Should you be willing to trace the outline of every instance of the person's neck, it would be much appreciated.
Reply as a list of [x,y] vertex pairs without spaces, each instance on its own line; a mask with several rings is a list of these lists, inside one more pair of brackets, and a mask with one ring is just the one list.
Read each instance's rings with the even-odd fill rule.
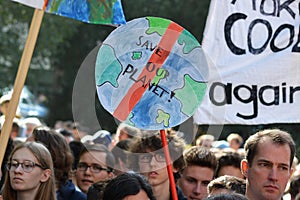
[[[34,195],[30,192],[18,192],[17,196],[17,200],[34,200],[35,196],[36,195]],[[36,194],[35,192],[34,194]]]
[[153,193],[156,199],[157,200],[169,200],[170,198],[170,190],[169,181],[165,181],[164,183],[154,186],[152,186]]

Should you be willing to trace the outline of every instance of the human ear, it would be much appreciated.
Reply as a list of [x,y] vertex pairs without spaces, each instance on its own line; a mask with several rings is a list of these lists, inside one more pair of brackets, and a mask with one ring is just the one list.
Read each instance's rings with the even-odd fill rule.
[[247,178],[248,170],[249,166],[248,165],[248,161],[245,159],[244,158],[241,162],[241,171],[243,175]]
[[51,170],[50,169],[46,169],[42,171],[44,172],[42,173],[40,181],[43,182],[45,182],[50,178],[51,174]]
[[108,178],[114,178],[114,174],[112,172],[108,172]]

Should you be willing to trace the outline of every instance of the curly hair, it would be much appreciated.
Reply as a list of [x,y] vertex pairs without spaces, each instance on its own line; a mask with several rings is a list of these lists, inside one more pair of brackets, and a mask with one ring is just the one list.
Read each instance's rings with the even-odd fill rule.
[[[129,151],[133,153],[133,154],[128,155],[132,158],[129,161],[130,168],[135,171],[139,171],[140,170],[138,164],[138,154],[141,153],[147,153],[156,151],[161,152],[163,152],[163,147],[162,140],[160,134],[156,132],[156,133],[143,132],[141,137],[135,139],[132,143],[129,149]],[[168,148],[169,150],[171,159],[173,163],[173,167],[178,170],[180,170],[185,166],[183,158],[183,153],[185,146],[185,141],[176,134],[176,132],[172,132],[168,134],[167,135]]]

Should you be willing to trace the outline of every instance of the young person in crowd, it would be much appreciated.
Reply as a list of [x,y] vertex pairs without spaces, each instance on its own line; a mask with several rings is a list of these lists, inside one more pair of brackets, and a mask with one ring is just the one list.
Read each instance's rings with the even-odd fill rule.
[[217,159],[213,152],[212,152],[206,147],[198,146],[194,146],[184,152],[184,158],[186,166],[181,172],[181,176],[179,180],[178,179],[178,184],[187,198],[189,200],[197,199],[200,200],[205,199],[208,195],[207,186],[214,177],[215,172],[217,165]]
[[42,144],[34,142],[27,142],[25,143],[21,143],[15,147],[10,156],[9,161],[7,165],[7,173],[4,186],[3,193],[3,199],[6,200],[56,200],[55,189],[55,182],[53,164],[50,153],[46,147]]
[[[138,171],[147,178],[152,188],[154,195],[157,200],[168,200],[172,199],[172,198],[166,160],[165,159],[165,155],[163,151],[163,146],[160,134],[159,133],[147,132],[149,133],[144,132],[142,137],[135,139],[131,145],[130,150],[133,154],[130,155],[134,156],[130,159],[131,163],[131,169]],[[173,165],[173,172],[178,173],[184,166],[184,161],[182,155],[183,151],[185,147],[185,143],[183,139],[177,136],[175,132],[171,132],[173,133],[167,134],[168,147]],[[177,186],[177,195],[179,200],[183,200],[186,199],[179,188]]]
[[115,159],[113,155],[104,145],[100,144],[85,144],[85,148],[81,152],[79,156],[79,161],[77,165],[76,178],[77,184],[80,189],[85,193],[87,193],[88,189],[93,183],[110,178],[113,178],[114,174],[113,175],[113,170],[115,162]]
[[86,200],[86,194],[82,192],[75,186],[70,177],[70,173],[72,168],[73,160],[73,155],[68,144],[63,135],[62,135],[54,130],[48,128],[44,126],[40,126],[33,129],[32,135],[27,138],[27,141],[35,141],[43,143],[47,147],[51,154],[54,165],[54,172],[56,184],[56,190],[57,200],[70,200],[68,199],[77,200]]
[[138,200],[155,200],[151,187],[147,180],[143,176],[136,173],[131,172],[129,173],[124,173],[112,179],[106,186],[103,193],[103,200],[119,200],[123,199]]

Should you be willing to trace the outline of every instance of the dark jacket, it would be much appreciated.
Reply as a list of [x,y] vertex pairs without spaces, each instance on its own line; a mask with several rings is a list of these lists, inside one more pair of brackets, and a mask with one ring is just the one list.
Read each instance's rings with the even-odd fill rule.
[[[187,199],[184,195],[181,190],[177,185],[176,187],[178,200],[187,200]],[[171,194],[170,199],[170,200],[174,200],[172,198],[172,194],[170,190],[170,196]]]
[[78,190],[72,182],[70,179],[67,183],[58,190],[56,192],[57,200],[86,200],[87,198],[86,194]]

